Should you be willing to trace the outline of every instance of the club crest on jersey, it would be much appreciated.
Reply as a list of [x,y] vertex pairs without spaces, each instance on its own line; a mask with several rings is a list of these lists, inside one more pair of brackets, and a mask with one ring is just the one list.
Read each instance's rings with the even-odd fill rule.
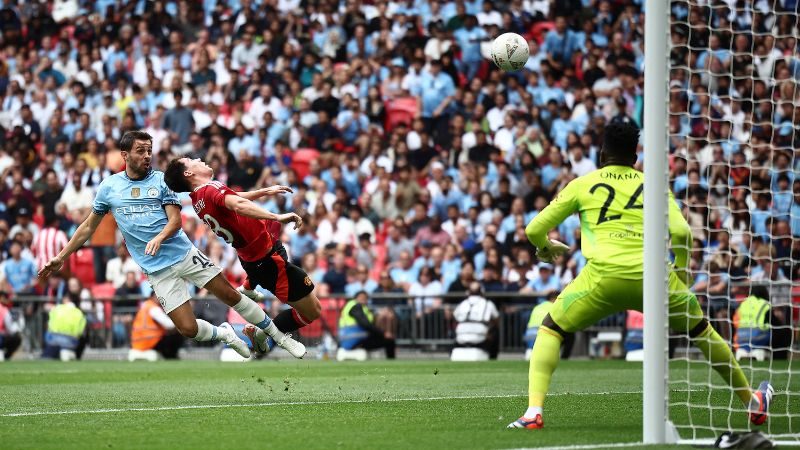
[[131,197],[134,198],[139,198],[141,194],[141,192],[140,188],[136,187],[131,189]]
[[312,282],[309,276],[306,276],[304,280],[304,284],[307,286],[311,286],[312,284]]
[[147,196],[151,198],[155,198],[158,197],[158,189],[154,187],[150,187],[147,191]]

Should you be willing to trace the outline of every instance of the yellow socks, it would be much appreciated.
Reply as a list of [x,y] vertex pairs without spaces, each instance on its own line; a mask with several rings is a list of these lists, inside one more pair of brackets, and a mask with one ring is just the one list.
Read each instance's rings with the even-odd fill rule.
[[738,364],[727,342],[710,325],[699,335],[693,339],[694,344],[703,352],[705,356],[711,363],[714,369],[733,389],[737,395],[745,405],[749,405],[752,395],[750,385],[744,373]]
[[545,396],[549,388],[550,381],[559,361],[560,355],[560,348],[563,338],[561,335],[545,326],[540,326],[538,332],[532,352],[530,361],[529,378],[529,406],[542,408]]

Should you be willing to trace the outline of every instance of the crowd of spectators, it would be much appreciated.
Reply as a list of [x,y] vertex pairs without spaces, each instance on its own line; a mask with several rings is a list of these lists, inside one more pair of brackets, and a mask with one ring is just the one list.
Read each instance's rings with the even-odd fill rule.
[[[570,180],[596,169],[604,123],[619,120],[643,124],[643,2],[639,0],[438,0],[269,0],[129,2],[71,0],[42,3],[4,0],[0,16],[0,247],[3,282],[13,294],[87,297],[88,285],[111,282],[118,293],[135,294],[142,274],[123,249],[111,218],[91,240],[91,257],[82,277],[37,283],[35,272],[88,214],[98,182],[122,168],[117,141],[126,130],[143,129],[153,136],[154,164],[162,168],[177,155],[203,159],[215,169],[217,179],[243,191],[280,183],[293,187],[294,195],[266,199],[262,206],[276,212],[294,211],[304,216],[306,225],[299,232],[285,231],[288,254],[310,274],[323,298],[332,293],[406,292],[420,313],[438,308],[445,292],[463,292],[475,280],[487,294],[499,291],[531,293],[517,302],[532,304],[559,290],[583,268],[579,217],[571,217],[550,235],[568,244],[573,250],[554,264],[538,263],[523,228]],[[695,234],[692,263],[702,300],[717,313],[738,292],[737,280],[800,280],[800,167],[797,17],[791,1],[672,1],[669,100],[670,184]],[[183,226],[197,245],[235,281],[244,276],[233,249],[221,242],[193,214],[187,198]],[[503,74],[486,59],[492,37],[511,30],[527,37],[532,53],[523,71]],[[393,104],[410,100],[417,110],[406,120],[394,120]],[[314,149],[312,160],[296,161],[298,149]]]

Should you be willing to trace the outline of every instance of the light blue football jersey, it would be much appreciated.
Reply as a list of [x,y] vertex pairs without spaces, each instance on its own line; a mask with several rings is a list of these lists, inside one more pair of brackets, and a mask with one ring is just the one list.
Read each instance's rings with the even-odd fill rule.
[[182,261],[191,249],[192,244],[182,229],[172,236],[164,240],[156,256],[145,255],[146,244],[162,231],[168,222],[164,206],[171,204],[181,206],[175,193],[166,186],[163,176],[163,172],[151,170],[143,180],[131,180],[124,171],[113,175],[103,180],[99,186],[93,205],[93,213],[99,215],[111,212],[125,240],[126,245],[134,261],[147,273],[153,273]]

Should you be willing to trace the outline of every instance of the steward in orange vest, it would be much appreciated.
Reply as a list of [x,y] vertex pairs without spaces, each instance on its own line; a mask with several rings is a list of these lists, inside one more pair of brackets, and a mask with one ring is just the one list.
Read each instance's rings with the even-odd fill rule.
[[176,332],[174,325],[157,301],[152,297],[142,303],[132,323],[131,338],[131,348],[139,351],[156,350],[166,359],[176,359],[178,351],[183,341],[182,337]]

